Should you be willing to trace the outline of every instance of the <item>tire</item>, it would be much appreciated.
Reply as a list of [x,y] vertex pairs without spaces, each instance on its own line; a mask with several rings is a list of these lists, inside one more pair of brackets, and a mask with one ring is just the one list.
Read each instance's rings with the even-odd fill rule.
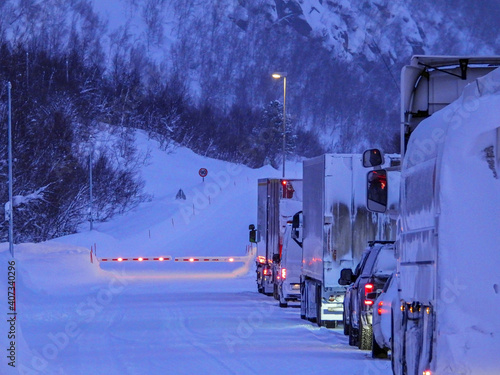
[[333,329],[337,328],[338,324],[338,322],[336,321],[324,321],[324,325],[326,328]]
[[379,345],[375,339],[374,335],[372,333],[372,358],[385,359],[389,358],[388,357],[388,350],[383,348]]
[[370,325],[363,325],[361,321],[360,320],[359,329],[359,349],[364,350],[371,350],[372,348],[372,343],[373,333],[372,326]]
[[348,336],[350,331],[350,325],[349,325],[346,323],[344,323],[343,330],[344,335]]
[[279,306],[279,307],[283,308],[287,308],[288,307],[288,303],[286,301],[283,296],[282,289],[283,288],[278,288]]
[[321,302],[321,285],[316,285],[315,291],[316,309],[316,322],[319,327],[325,326],[325,322],[321,320],[321,311],[322,307]]
[[358,329],[354,328],[351,326],[350,325],[349,336],[349,345],[352,346],[358,346]]
[[[311,305],[310,303],[313,299],[316,300],[316,296],[311,296],[310,297],[309,292],[307,292],[307,297],[306,314],[307,320],[311,322],[312,323],[316,323],[317,315],[317,310],[314,315],[314,316],[309,315],[311,312]],[[312,291],[314,285],[310,285],[313,283],[309,282],[308,285],[306,283],[306,287],[309,291],[310,288]]]
[[343,331],[344,335],[348,336],[350,331],[350,324],[347,323],[346,314],[345,306],[344,305],[343,314]]
[[306,320],[307,302],[306,283],[305,281],[301,281],[301,295],[300,308],[301,310],[300,315],[301,319]]

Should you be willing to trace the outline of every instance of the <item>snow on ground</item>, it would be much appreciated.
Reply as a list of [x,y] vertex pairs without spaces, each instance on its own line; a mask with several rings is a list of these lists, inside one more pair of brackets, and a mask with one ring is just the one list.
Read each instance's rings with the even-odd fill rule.
[[[255,223],[257,179],[261,177],[280,177],[280,172],[268,167],[257,170],[199,156],[181,147],[167,152],[162,151],[142,133],[137,133],[139,147],[152,149],[150,164],[143,170],[147,191],[154,197],[129,213],[105,223],[96,224],[93,232],[86,228],[80,233],[40,244],[23,244],[15,246],[15,267],[17,316],[14,326],[10,321],[7,287],[9,261],[8,244],[0,244],[0,270],[4,284],[0,296],[2,303],[2,332],[0,344],[5,353],[14,354],[16,368],[8,367],[13,358],[1,357],[0,374],[250,374],[279,372],[293,374],[386,374],[390,373],[390,361],[372,360],[368,353],[350,347],[340,329],[329,330],[301,320],[297,308],[281,309],[273,298],[257,293],[252,263],[214,263],[138,262],[120,263],[90,262],[90,247],[96,245],[98,258],[125,256],[245,256],[249,223]],[[301,178],[301,164],[287,165],[290,178]],[[197,174],[200,167],[208,168],[209,173],[204,183]],[[179,202],[175,197],[181,187],[187,196],[186,201]],[[15,338],[9,339],[7,333],[15,334]],[[13,351],[10,341],[15,341]]]

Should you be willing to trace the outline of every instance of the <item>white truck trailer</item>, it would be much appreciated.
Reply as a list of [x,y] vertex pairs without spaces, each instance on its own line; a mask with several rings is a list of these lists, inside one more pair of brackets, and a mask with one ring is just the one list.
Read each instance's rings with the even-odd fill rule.
[[267,295],[278,295],[277,265],[281,256],[281,250],[283,243],[283,237],[287,222],[292,219],[293,215],[302,209],[302,180],[298,179],[289,179],[263,178],[258,180],[258,197],[256,238],[257,246],[257,279],[256,277],[258,291]]
[[500,320],[498,316],[500,309],[500,71],[500,57],[466,57],[414,56],[409,65],[403,68],[401,85],[402,117],[401,142],[404,159],[401,170],[400,231],[397,242],[399,305],[392,308],[393,331],[392,344],[393,374],[424,375],[491,375],[500,373]]
[[[321,326],[334,327],[343,320],[343,303],[346,287],[339,284],[340,272],[343,268],[354,268],[360,260],[369,240],[394,240],[396,232],[395,223],[388,214],[374,214],[366,209],[366,170],[362,166],[361,154],[327,154],[303,162],[303,185],[304,193],[302,226],[303,224],[303,252],[301,286],[301,317],[317,323]],[[399,163],[399,154],[387,158],[387,167]],[[390,203],[397,204],[397,198]]]

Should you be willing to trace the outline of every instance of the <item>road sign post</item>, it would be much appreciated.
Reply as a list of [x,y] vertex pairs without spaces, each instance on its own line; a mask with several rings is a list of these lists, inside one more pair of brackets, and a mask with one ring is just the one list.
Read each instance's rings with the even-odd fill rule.
[[204,183],[204,179],[208,174],[208,170],[205,168],[200,168],[199,170],[199,174],[202,178]]

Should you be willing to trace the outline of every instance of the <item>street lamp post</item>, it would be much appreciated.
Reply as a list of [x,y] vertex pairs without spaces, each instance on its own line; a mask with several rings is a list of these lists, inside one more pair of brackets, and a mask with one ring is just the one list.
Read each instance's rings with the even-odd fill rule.
[[286,150],[286,79],[287,75],[286,72],[277,72],[272,74],[273,79],[278,79],[283,78],[284,87],[283,106],[283,135],[282,139],[283,145],[282,144],[283,150],[283,163],[282,174],[284,179],[285,177],[285,172]]

